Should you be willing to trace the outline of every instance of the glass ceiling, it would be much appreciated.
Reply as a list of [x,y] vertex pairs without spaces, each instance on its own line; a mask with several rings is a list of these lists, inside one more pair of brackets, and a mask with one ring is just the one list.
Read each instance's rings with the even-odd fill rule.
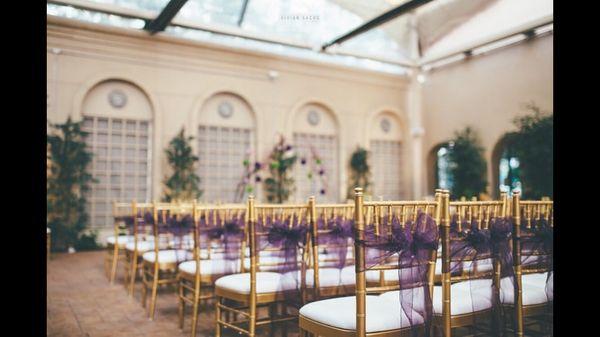
[[[405,74],[410,67],[415,66],[422,57],[445,48],[451,35],[453,40],[461,38],[456,31],[470,34],[469,30],[459,29],[474,17],[481,21],[477,14],[498,11],[502,17],[483,20],[495,23],[493,27],[485,27],[488,31],[477,30],[478,35],[495,33],[490,31],[510,24],[510,17],[502,14],[511,11],[521,17],[531,16],[537,9],[545,15],[552,12],[552,0],[527,0],[524,5],[522,0],[436,0],[415,10],[410,14],[401,16],[344,42],[331,47],[324,53],[319,51],[322,45],[348,32],[373,18],[409,0],[188,0],[162,33],[174,36],[305,59],[338,64],[397,74]],[[132,29],[144,29],[146,22],[157,17],[171,0],[48,0],[47,14]],[[493,8],[502,7],[502,11]]]

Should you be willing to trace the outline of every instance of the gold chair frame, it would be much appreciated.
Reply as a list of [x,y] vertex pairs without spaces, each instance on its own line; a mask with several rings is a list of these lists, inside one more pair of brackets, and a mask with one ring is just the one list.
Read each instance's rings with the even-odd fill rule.
[[[514,305],[504,304],[505,307],[513,310],[515,323],[515,336],[524,336],[524,319],[527,317],[533,317],[547,314],[552,308],[553,301],[549,301],[545,303],[532,305],[523,305],[522,282],[522,275],[537,273],[549,272],[548,266],[541,265],[528,267],[523,267],[521,259],[522,255],[521,244],[521,239],[526,235],[521,233],[521,226],[522,216],[525,223],[525,228],[532,228],[532,220],[538,220],[543,219],[547,220],[549,226],[553,228],[554,223],[553,218],[554,213],[553,206],[553,202],[548,197],[538,201],[528,200],[520,200],[520,192],[514,191],[512,196],[511,207],[511,214],[513,221],[512,243],[513,253],[514,273],[515,277],[514,284]],[[534,251],[533,255],[537,255]]]
[[[254,337],[258,326],[270,324],[272,333],[276,323],[284,323],[298,319],[296,315],[288,315],[286,306],[283,302],[286,298],[284,292],[256,293],[256,274],[261,267],[275,267],[278,262],[268,263],[260,263],[260,256],[257,251],[257,238],[268,234],[264,232],[257,232],[256,226],[259,213],[264,220],[267,214],[283,218],[287,216],[296,216],[301,217],[305,212],[308,217],[308,204],[282,205],[255,205],[254,196],[248,196],[248,211],[247,239],[250,252],[250,290],[248,294],[233,291],[226,289],[215,287],[215,295],[216,299],[215,308],[216,337],[221,337],[221,328],[229,328],[239,333]],[[308,260],[308,249],[301,249],[300,273],[300,296],[303,304],[306,300],[306,267]],[[270,316],[259,320],[257,310],[261,307],[268,307]],[[240,306],[235,307],[225,304],[224,300],[233,301]],[[229,321],[229,313],[234,313],[234,321]],[[248,329],[241,328],[240,324],[248,324]],[[278,248],[270,248],[262,251],[276,251]],[[307,243],[310,235],[310,230],[307,230]],[[225,319],[221,318],[223,313],[227,313]],[[287,326],[284,326],[284,336],[286,333]],[[238,314],[244,318],[237,320]],[[277,314],[278,308],[282,311]]]
[[[149,262],[142,259],[142,307],[146,308],[146,300],[149,287],[151,290],[149,313],[150,320],[154,320],[155,317],[158,287],[162,285],[176,285],[178,282],[178,264],[185,261],[165,262],[159,261],[159,253],[162,247],[170,248],[171,235],[160,235],[158,229],[158,211],[171,211],[173,216],[182,216],[186,214],[192,214],[194,209],[193,205],[187,204],[171,204],[161,203],[163,204],[153,203],[153,215],[154,257],[154,262]],[[167,239],[167,244],[161,246],[161,239]]]
[[[312,296],[309,300],[314,301],[328,297],[343,296],[354,293],[355,289],[354,285],[344,285],[340,284],[336,286],[324,287],[321,286],[319,271],[321,267],[321,263],[335,262],[335,259],[322,259],[320,256],[320,251],[322,247],[318,242],[318,238],[320,234],[327,234],[332,230],[328,228],[318,229],[318,218],[322,217],[327,228],[327,219],[334,218],[341,215],[343,220],[353,217],[354,208],[354,204],[328,204],[316,205],[315,198],[311,196],[309,199],[309,221],[311,228],[311,232],[309,250],[310,261],[309,268],[314,269],[313,274],[313,279]],[[353,250],[354,246],[347,247]],[[354,263],[353,258],[350,263]]]
[[[423,209],[428,214],[429,209],[439,227],[440,216],[443,212],[443,195],[436,190],[435,201],[412,201],[368,202],[363,201],[363,188],[355,188],[355,195],[354,218],[355,226],[358,230],[358,235],[355,239],[356,283],[355,287],[356,305],[356,330],[354,331],[335,327],[321,323],[300,315],[299,320],[299,325],[301,336],[311,334],[318,336],[353,337],[391,337],[414,331],[421,332],[425,329],[423,325],[385,331],[379,331],[371,333],[366,333],[366,295],[370,293],[381,293],[400,289],[398,282],[381,285],[381,280],[375,285],[367,285],[365,268],[366,262],[365,247],[356,242],[364,239],[364,232],[366,220],[370,219],[370,214],[374,215],[376,234],[380,233],[378,229],[383,223],[381,219],[384,209],[388,209],[387,214],[390,220],[392,218],[392,207],[399,207],[403,210],[399,213],[412,212],[415,216],[418,210]],[[429,260],[429,265],[427,273],[428,281],[428,290],[431,294],[433,290],[433,278],[435,270],[436,251],[432,251]],[[379,264],[369,269],[382,272],[392,269],[397,269],[397,265]],[[391,220],[387,225],[391,226]],[[366,207],[367,213],[363,212]],[[371,207],[374,211],[370,212]]]
[[[192,310],[191,337],[196,336],[199,305],[201,301],[214,298],[214,281],[223,275],[213,274],[207,275],[202,273],[200,266],[201,253],[199,220],[203,213],[208,218],[209,211],[219,212],[221,221],[218,225],[223,226],[225,221],[233,217],[239,217],[241,212],[244,212],[244,224],[248,222],[246,209],[246,205],[208,206],[198,206],[194,200],[193,207],[194,231],[194,241],[193,256],[196,263],[196,272],[192,274],[179,270],[178,275],[179,325],[183,330],[185,307],[186,303],[191,304]],[[240,255],[240,267],[243,273],[243,268],[245,255],[246,239],[241,242]],[[208,244],[208,260],[211,254],[211,245]],[[208,293],[201,294],[205,288],[209,289]],[[243,226],[245,231],[247,226]]]
[[[124,278],[124,284],[130,297],[134,297],[135,286],[135,282],[141,271],[141,260],[143,253],[138,250],[138,243],[142,241],[141,239],[142,235],[145,238],[146,233],[139,233],[138,222],[143,218],[145,211],[153,209],[153,203],[138,203],[133,200],[131,208],[132,214],[134,221],[133,228],[134,246],[134,250],[130,252],[129,250],[125,249],[125,258],[124,269],[125,273]],[[138,211],[142,214],[138,217]]]
[[[118,216],[123,215],[127,213],[131,214],[131,203],[121,203],[113,202],[112,207],[112,211],[114,222],[114,230],[115,244],[107,243],[107,254],[105,257],[105,272],[109,280],[110,284],[114,284],[116,276],[119,261],[125,262],[126,258],[125,249],[126,242],[121,248],[118,239],[121,222],[116,220]],[[122,209],[129,211],[123,213]]]
[[[459,315],[451,315],[451,287],[452,283],[484,277],[491,276],[493,284],[499,285],[501,272],[500,267],[500,262],[496,256],[492,255],[483,259],[491,258],[493,267],[492,272],[482,271],[477,270],[476,260],[466,260],[472,263],[471,267],[475,270],[467,272],[463,271],[461,275],[451,275],[451,254],[450,250],[451,244],[450,229],[451,208],[456,210],[458,230],[460,233],[463,219],[470,223],[473,219],[477,220],[478,229],[487,229],[492,218],[497,217],[505,217],[508,211],[507,195],[503,192],[499,201],[482,201],[461,199],[461,201],[449,202],[449,191],[437,189],[435,194],[442,193],[444,205],[442,206],[443,214],[440,224],[441,228],[442,266],[441,284],[442,288],[442,314],[434,314],[433,319],[434,329],[440,328],[443,336],[450,337],[453,328],[472,326],[476,320],[490,316],[493,308]],[[498,292],[491,295],[498,296]]]

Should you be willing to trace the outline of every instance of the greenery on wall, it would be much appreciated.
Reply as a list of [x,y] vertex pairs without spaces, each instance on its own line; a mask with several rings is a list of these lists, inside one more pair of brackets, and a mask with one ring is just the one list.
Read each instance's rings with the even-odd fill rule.
[[[70,117],[64,124],[51,124],[53,135],[48,135],[47,140],[50,149],[51,171],[48,178],[47,193],[47,226],[52,230],[52,250],[64,251],[71,247],[77,247],[81,234],[87,226],[89,217],[86,211],[86,200],[85,195],[93,181],[92,175],[88,173],[87,169],[92,159],[92,154],[87,151],[85,140],[86,133],[81,130],[81,122],[73,122]],[[95,234],[86,234],[86,246],[95,246]],[[89,242],[91,236],[93,242]]]
[[449,153],[449,172],[452,177],[453,185],[451,192],[453,198],[457,199],[463,196],[469,198],[474,197],[478,197],[486,191],[487,181],[487,165],[483,153],[483,148],[480,144],[479,138],[476,132],[469,126],[464,129],[456,132]]
[[169,165],[173,174],[164,180],[165,190],[164,201],[191,200],[201,197],[202,192],[198,186],[200,179],[195,172],[195,163],[200,159],[193,154],[193,150],[189,142],[195,137],[185,135],[183,127],[178,135],[171,140],[168,147],[165,151]]
[[347,196],[348,199],[354,199],[354,187],[362,187],[365,194],[367,194],[370,186],[370,168],[368,162],[368,151],[358,145],[356,149],[352,154],[350,160],[350,184],[348,185]]
[[273,149],[269,157],[269,165],[268,165],[270,177],[266,178],[264,182],[266,195],[268,201],[274,203],[284,203],[294,191],[295,187],[293,178],[289,176],[290,170],[296,161],[297,157],[292,150],[292,146],[285,143],[284,137],[280,137],[280,139]]
[[520,174],[523,185],[523,195],[529,199],[538,199],[545,196],[552,197],[553,193],[553,113],[542,111],[539,107],[532,103],[527,105],[527,109],[531,112],[529,114],[515,118],[513,122],[519,130],[508,134],[507,139],[511,148],[519,159],[521,171]]

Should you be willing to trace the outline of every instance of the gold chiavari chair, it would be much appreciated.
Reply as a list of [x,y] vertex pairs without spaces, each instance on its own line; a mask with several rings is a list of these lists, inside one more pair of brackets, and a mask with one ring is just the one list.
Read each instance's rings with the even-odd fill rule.
[[158,287],[164,285],[176,285],[178,281],[177,274],[179,263],[192,259],[193,255],[190,251],[192,248],[189,243],[189,235],[174,237],[172,233],[159,233],[159,223],[167,224],[167,215],[177,218],[180,222],[185,215],[192,217],[193,207],[191,204],[180,204],[154,203],[153,210],[153,234],[154,242],[152,250],[144,253],[142,256],[142,306],[145,307],[148,287],[151,291],[149,313],[150,320],[154,320],[156,308],[157,296]]
[[[450,337],[453,328],[464,327],[474,328],[477,321],[483,322],[488,319],[492,320],[494,296],[498,296],[493,285],[498,285],[500,281],[500,262],[498,257],[494,255],[491,249],[487,252],[478,252],[468,245],[465,245],[473,222],[478,230],[488,230],[493,219],[505,217],[507,212],[507,201],[506,194],[502,194],[500,201],[459,201],[449,202],[449,191],[443,189],[441,193],[445,196],[443,208],[444,212],[441,221],[441,286],[435,286],[433,292],[434,328],[440,328],[443,336]],[[451,217],[456,219],[456,229],[457,235],[451,236]],[[464,221],[469,228],[462,227]],[[458,248],[455,252],[453,247]]]
[[[331,298],[308,303],[300,309],[299,326],[302,334],[311,334],[315,336],[358,337],[373,336],[381,337],[396,336],[411,332],[422,332],[426,327],[421,315],[410,313],[413,319],[409,319],[400,301],[401,294],[410,291],[410,297],[414,296],[415,302],[422,302],[414,307],[424,308],[426,294],[432,291],[436,257],[436,249],[427,249],[426,272],[426,281],[422,290],[418,287],[412,289],[410,283],[401,288],[398,280],[401,273],[398,265],[397,254],[379,260],[376,265],[368,267],[369,271],[378,271],[396,270],[396,282],[381,286],[378,281],[371,285],[366,279],[367,257],[368,251],[360,242],[365,241],[365,229],[373,229],[375,236],[392,242],[392,221],[383,222],[377,221],[371,216],[374,212],[383,216],[393,216],[406,210],[408,218],[414,213],[423,212],[434,219],[436,228],[434,242],[437,241],[438,224],[442,210],[442,194],[437,192],[434,201],[415,201],[363,202],[362,188],[355,188],[354,224],[356,229],[355,236],[355,258],[356,266],[355,273],[356,283],[354,296]],[[401,228],[405,229],[406,224],[400,223]]]
[[105,258],[105,271],[112,285],[116,276],[119,261],[125,261],[126,258],[125,253],[125,247],[127,243],[133,241],[133,235],[127,235],[126,230],[126,218],[129,217],[133,218],[131,209],[132,203],[121,203],[113,202],[112,210],[114,222],[114,235],[106,238],[107,246],[107,254]]
[[[487,223],[484,225],[489,226],[489,220],[498,217],[508,217],[510,213],[510,201],[507,196],[507,192],[500,192],[500,201],[504,204],[500,206],[497,201],[490,204],[486,203],[493,200],[482,200],[485,201],[482,205],[496,205],[490,208],[492,209],[481,208],[481,210],[486,212],[485,217],[482,215],[481,217],[489,219],[484,219]],[[435,279],[435,285],[441,285],[442,275],[442,245],[439,245],[437,254],[438,258],[436,262]],[[470,223],[473,217],[472,212],[466,214],[466,210],[463,206],[463,212],[455,213],[458,219],[460,214],[465,214],[459,217]],[[455,202],[450,202],[450,208],[458,204]],[[477,197],[472,197],[471,200],[473,202],[477,201]],[[484,261],[484,264],[489,267],[489,261]],[[466,198],[460,201],[461,202],[467,201]],[[478,261],[475,265],[479,264]]]
[[[309,254],[311,258],[306,275],[307,288],[312,289],[310,300],[314,301],[326,297],[347,295],[354,292],[355,279],[354,252],[351,237],[346,237],[340,232],[340,238],[325,240],[327,242],[320,242],[319,238],[332,234],[333,230],[343,230],[339,226],[350,225],[349,221],[353,220],[354,204],[330,204],[316,205],[314,197],[309,197],[309,222],[312,232],[310,237]],[[324,224],[319,229],[319,223]]]
[[[254,196],[249,196],[248,201],[248,243],[250,255],[249,260],[249,272],[221,277],[215,283],[215,291],[216,337],[221,337],[221,328],[229,328],[239,333],[254,337],[258,326],[269,324],[272,332],[276,323],[284,323],[298,319],[297,315],[289,314],[287,303],[292,297],[303,302],[306,297],[306,265],[308,258],[308,251],[302,247],[297,249],[297,260],[289,273],[284,274],[277,272],[278,268],[288,265],[288,261],[276,253],[283,253],[284,249],[273,246],[260,247],[268,237],[274,221],[287,222],[290,230],[294,229],[299,230],[301,226],[305,226],[306,238],[301,239],[307,242],[310,231],[305,220],[308,216],[308,205],[255,205]],[[258,309],[268,307],[268,317],[259,317]],[[233,313],[234,321],[230,320],[228,313]],[[238,320],[238,315],[243,318]],[[267,218],[271,218],[270,224]],[[227,314],[224,319],[223,313]]]
[[125,258],[124,269],[125,275],[124,282],[125,286],[128,290],[129,296],[134,297],[135,282],[141,270],[141,265],[142,255],[146,252],[154,249],[154,241],[148,231],[148,226],[144,222],[144,217],[146,214],[150,215],[154,206],[150,203],[138,203],[133,200],[131,208],[131,214],[133,217],[133,240],[125,244]]
[[[224,251],[223,242],[219,239],[210,240],[210,236],[207,232],[211,230],[207,225],[205,229],[200,226],[201,217],[208,224],[210,218],[214,217],[214,225],[222,228],[230,221],[234,221],[238,224],[242,224],[241,229],[245,230],[247,221],[247,207],[243,205],[199,206],[194,202],[193,214],[194,224],[194,235],[193,260],[180,263],[178,269],[179,289],[178,293],[179,303],[179,326],[183,330],[185,305],[189,303],[192,307],[191,337],[196,336],[199,303],[203,300],[214,298],[214,281],[222,276],[239,272],[244,258],[245,239],[243,234],[240,242],[229,242],[238,252],[236,261],[232,257],[224,255],[231,252]],[[203,238],[206,242],[202,243]]]
[[[540,201],[522,201],[518,191],[513,193],[511,205],[511,214],[513,221],[513,235],[512,239],[513,247],[514,279],[511,285],[510,278],[502,279],[504,285],[501,289],[501,301],[506,308],[510,309],[514,312],[515,334],[523,337],[525,325],[524,319],[528,317],[537,318],[543,318],[538,321],[541,331],[547,330],[551,327],[547,323],[552,321],[551,317],[553,299],[552,250],[543,249],[543,242],[533,246],[527,244],[531,239],[535,239],[536,231],[545,230],[553,231],[553,202],[546,197]],[[546,222],[547,228],[542,228],[542,221]]]

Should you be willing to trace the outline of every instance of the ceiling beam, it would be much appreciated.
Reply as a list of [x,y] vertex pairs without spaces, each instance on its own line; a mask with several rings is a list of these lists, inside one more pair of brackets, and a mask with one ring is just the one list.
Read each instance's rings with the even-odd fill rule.
[[242,24],[246,13],[247,7],[249,0],[244,0],[240,14],[237,24],[240,28]]
[[164,30],[170,23],[175,16],[187,1],[188,0],[171,0],[163,9],[159,15],[155,19],[151,21],[146,23],[144,29],[150,32],[151,35]]
[[339,44],[343,42],[379,26],[397,17],[407,13],[434,0],[410,0],[396,7],[395,8],[380,15],[359,26],[345,34],[325,44],[320,48],[323,52],[332,45]]
[[519,26],[482,38],[466,44],[461,45],[441,53],[433,55],[426,55],[419,60],[418,64],[419,67],[441,61],[464,53],[505,39],[520,34],[526,34],[538,28],[552,24],[553,24],[553,15],[549,15],[529,22]]

